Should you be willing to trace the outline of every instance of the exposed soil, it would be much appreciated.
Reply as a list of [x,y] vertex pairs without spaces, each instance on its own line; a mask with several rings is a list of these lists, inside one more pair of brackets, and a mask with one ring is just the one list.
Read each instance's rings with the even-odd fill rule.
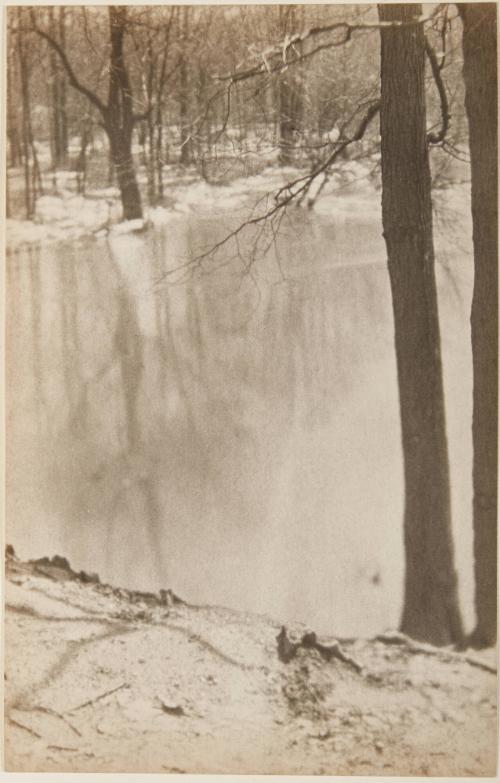
[[369,640],[317,639],[310,630],[298,625],[285,629],[269,618],[217,607],[185,605],[171,590],[157,595],[132,592],[100,584],[96,577],[73,573],[64,557],[24,563],[10,550],[6,561],[5,618],[5,764],[9,771],[135,772],[378,775],[486,776],[496,774],[496,652],[459,653],[418,644],[396,633]]

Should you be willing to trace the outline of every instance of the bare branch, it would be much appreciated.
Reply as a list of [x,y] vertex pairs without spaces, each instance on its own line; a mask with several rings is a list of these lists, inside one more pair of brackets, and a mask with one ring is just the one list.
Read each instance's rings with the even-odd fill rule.
[[[429,16],[425,16],[406,22],[383,22],[363,23],[335,22],[331,24],[309,28],[301,33],[286,37],[285,40],[262,51],[259,56],[262,61],[257,65],[244,71],[222,75],[213,77],[219,81],[230,81],[235,82],[256,76],[280,71],[297,62],[312,56],[322,50],[343,45],[347,43],[355,31],[379,30],[385,27],[399,27],[425,23],[431,21],[441,11],[444,4],[439,4]],[[290,47],[294,52],[296,45],[316,36],[339,31],[344,34],[338,39],[321,44],[311,51],[288,60],[285,55]],[[276,57],[279,62],[275,65],[271,65],[269,60]]]
[[360,122],[354,135],[338,144],[335,150],[319,165],[311,172],[288,183],[280,188],[274,195],[274,205],[263,213],[250,218],[243,222],[207,250],[197,255],[181,265],[169,270],[157,280],[157,285],[165,279],[181,272],[187,273],[196,267],[200,267],[203,261],[207,258],[214,255],[232,240],[236,240],[242,231],[252,226],[256,226],[271,220],[280,213],[292,202],[309,189],[312,181],[320,174],[326,170],[349,145],[361,140],[369,125],[380,109],[380,101],[376,100],[370,106]]
[[38,27],[33,9],[31,10],[30,16],[33,30],[51,46],[58,55],[65,70],[68,77],[69,82],[71,86],[82,94],[97,108],[105,119],[107,111],[106,106],[93,91],[88,88],[79,81],[71,65],[65,52],[58,42],[49,34],[45,31]]
[[430,63],[433,76],[439,93],[441,112],[441,127],[438,133],[428,133],[427,138],[430,144],[437,144],[442,143],[446,136],[450,123],[450,118],[448,100],[444,83],[442,77],[441,68],[438,62],[436,54],[433,48],[425,36],[425,50]]

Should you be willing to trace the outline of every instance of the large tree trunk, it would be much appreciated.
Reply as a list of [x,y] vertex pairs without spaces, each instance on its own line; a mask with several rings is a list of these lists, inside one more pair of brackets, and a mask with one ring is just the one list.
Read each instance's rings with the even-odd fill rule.
[[476,647],[487,646],[495,643],[497,632],[497,466],[498,332],[498,190],[496,5],[467,3],[458,5],[463,23],[463,44],[466,111],[468,116],[471,163],[473,236],[475,276],[471,317],[471,327],[473,362],[473,509],[476,604],[477,624],[471,640]]
[[109,89],[108,100],[105,104],[98,95],[81,82],[71,64],[65,49],[64,24],[64,13],[60,17],[60,42],[38,26],[35,9],[30,7],[30,16],[32,28],[36,33],[46,40],[58,56],[65,71],[70,85],[84,95],[99,112],[110,143],[110,155],[115,169],[121,192],[124,220],[142,218],[141,198],[132,157],[132,140],[134,124],[146,116],[134,114],[132,90],[124,55],[124,38],[127,27],[127,6],[108,6],[110,40],[109,73]]
[[458,600],[451,527],[450,493],[437,295],[435,278],[432,224],[431,185],[427,146],[424,73],[425,57],[423,29],[419,23],[411,24],[422,12],[419,4],[379,5],[380,20],[384,22],[403,22],[404,26],[381,28],[381,87],[382,197],[383,227],[387,250],[393,304],[405,481],[404,537],[406,561],[402,630],[417,639],[441,645],[460,641],[462,634]]
[[143,217],[140,192],[137,181],[134,163],[131,150],[131,135],[128,137],[112,130],[108,133],[110,142],[111,154],[113,162],[121,197],[123,215],[123,219],[128,220],[139,219]]
[[123,44],[127,15],[127,7],[109,6],[111,52],[110,59],[110,74],[108,103],[105,114],[106,118],[105,126],[109,138],[111,153],[120,190],[123,210],[123,219],[128,220],[143,218],[141,199],[132,154],[132,139],[134,123],[131,86],[124,59]]

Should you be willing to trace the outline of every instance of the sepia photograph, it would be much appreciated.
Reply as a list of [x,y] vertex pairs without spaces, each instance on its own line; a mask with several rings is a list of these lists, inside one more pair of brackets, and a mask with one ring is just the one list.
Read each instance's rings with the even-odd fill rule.
[[497,775],[498,184],[497,3],[98,4],[5,5],[3,70],[5,553],[3,581],[3,768],[8,773],[92,773],[487,778]]

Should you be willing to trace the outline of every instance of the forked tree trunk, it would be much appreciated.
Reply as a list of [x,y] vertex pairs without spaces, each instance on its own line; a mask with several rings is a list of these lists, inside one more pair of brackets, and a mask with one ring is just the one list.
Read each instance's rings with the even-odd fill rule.
[[426,131],[424,68],[424,37],[421,24],[411,24],[422,13],[420,4],[379,5],[379,20],[404,24],[381,29],[381,103],[382,197],[383,227],[387,249],[394,318],[405,485],[404,537],[406,568],[401,629],[414,638],[440,645],[461,641],[462,632],[458,601],[451,527],[450,492],[437,296],[434,267],[431,188]]
[[136,115],[133,110],[132,90],[124,54],[124,38],[128,23],[126,6],[108,6],[110,40],[109,73],[109,83],[108,102],[104,103],[99,96],[80,82],[68,59],[63,43],[59,43],[53,36],[38,27],[34,8],[29,9],[33,30],[48,42],[57,53],[67,75],[70,85],[84,95],[99,112],[110,143],[110,152],[121,193],[124,220],[142,218],[141,197],[136,177],[132,153],[132,136],[135,123],[145,118],[145,115]]
[[463,45],[466,112],[468,118],[471,165],[474,260],[474,286],[471,319],[473,366],[473,515],[474,536],[476,627],[470,641],[476,647],[494,645],[497,633],[497,440],[498,415],[497,411],[498,389],[498,185],[496,4],[458,4],[463,23]]

